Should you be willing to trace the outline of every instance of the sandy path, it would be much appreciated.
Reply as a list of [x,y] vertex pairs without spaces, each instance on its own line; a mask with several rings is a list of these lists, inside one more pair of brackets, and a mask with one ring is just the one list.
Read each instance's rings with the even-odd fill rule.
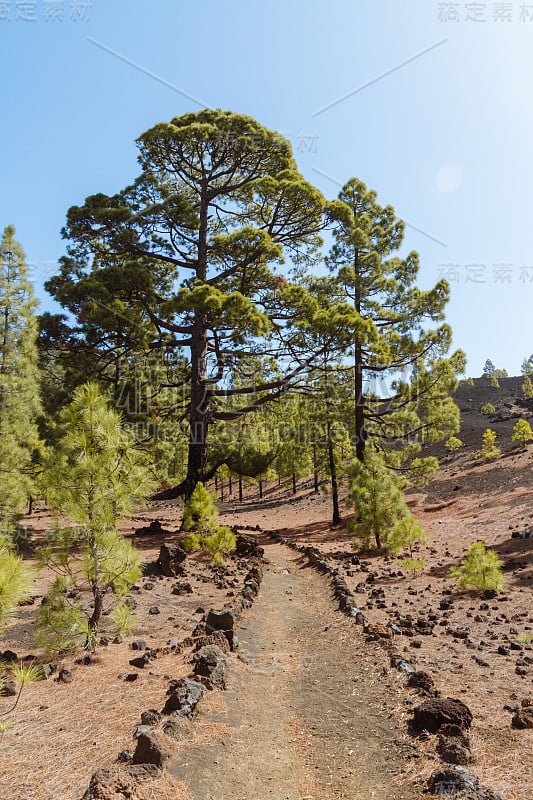
[[370,655],[358,653],[352,624],[335,611],[326,580],[304,565],[291,550],[271,544],[264,554],[269,561],[258,601],[238,626],[240,665],[231,669],[230,685],[224,694],[228,713],[201,717],[203,722],[224,723],[224,734],[208,744],[186,746],[169,770],[189,785],[196,800],[331,800],[342,797],[354,800],[414,800],[420,796],[396,781],[405,761],[406,751],[389,717],[386,695],[380,692],[378,671]]

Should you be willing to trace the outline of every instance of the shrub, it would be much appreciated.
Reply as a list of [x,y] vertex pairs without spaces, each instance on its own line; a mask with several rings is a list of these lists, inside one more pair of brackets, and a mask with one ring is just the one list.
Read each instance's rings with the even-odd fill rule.
[[229,527],[217,525],[218,511],[214,499],[203,484],[199,482],[184,507],[182,525],[182,529],[191,532],[183,541],[183,546],[188,552],[200,550],[204,550],[210,553],[215,564],[219,566],[224,564],[225,556],[236,550],[236,537]]
[[455,578],[457,587],[479,591],[491,590],[500,591],[505,588],[502,573],[503,563],[493,550],[487,549],[483,541],[475,541],[470,547],[460,566],[451,568],[448,577]]
[[525,449],[527,445],[533,438],[533,431],[530,424],[527,420],[521,419],[516,422],[513,430],[512,441],[517,441]]
[[404,549],[408,549],[411,558],[413,558],[414,546],[421,544],[429,544],[429,539],[428,534],[412,514],[408,514],[396,523],[391,538],[390,550],[394,553],[398,553]]
[[495,407],[489,402],[482,406],[480,410],[485,415],[491,415],[495,413]]
[[349,473],[349,493],[346,501],[347,505],[355,510],[355,516],[347,525],[354,534],[353,549],[368,548],[374,545],[379,549],[388,549],[391,545],[394,528],[398,521],[409,514],[402,490],[402,483],[397,474],[388,469],[379,453],[367,447],[364,462],[356,461],[351,465]]
[[524,397],[529,398],[533,398],[533,384],[530,375],[526,374],[521,388],[523,393]]
[[487,428],[483,435],[481,451],[477,453],[477,457],[487,460],[493,460],[497,458],[501,455],[501,451],[495,444],[497,436],[496,432]]
[[451,435],[445,443],[446,448],[449,452],[454,453],[463,446],[463,443],[458,437]]
[[403,569],[408,572],[412,573],[413,577],[417,577],[423,570],[425,566],[425,561],[422,559],[414,559],[410,557],[405,557],[407,558],[398,559],[396,563]]
[[7,543],[0,541],[0,628],[7,622],[14,612],[18,604],[28,596],[32,575],[30,571],[25,567],[20,557],[13,553]]
[[[133,439],[124,428],[119,414],[112,408],[95,383],[89,383],[77,388],[72,401],[63,413],[64,432],[57,450],[46,465],[44,482],[51,507],[67,515],[73,524],[65,529],[56,523],[38,557],[42,565],[47,565],[59,578],[41,606],[37,623],[38,640],[48,653],[74,649],[83,646],[92,649],[97,643],[102,615],[112,610],[118,600],[126,595],[142,573],[140,553],[116,529],[117,520],[131,513],[137,504],[144,500],[153,487],[145,455],[135,448]],[[87,589],[92,597],[92,608],[78,600],[81,589]]]

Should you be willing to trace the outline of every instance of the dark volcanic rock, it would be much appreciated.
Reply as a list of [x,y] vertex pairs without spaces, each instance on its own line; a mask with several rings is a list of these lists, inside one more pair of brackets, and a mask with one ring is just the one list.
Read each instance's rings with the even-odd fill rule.
[[431,794],[436,795],[443,795],[460,800],[502,800],[501,796],[496,794],[482,785],[477,777],[463,767],[459,766],[455,766],[449,768],[439,769],[432,774],[428,782],[428,787]]
[[161,769],[153,764],[139,764],[134,766],[118,767],[105,767],[98,770],[93,774],[88,787],[81,800],[116,800],[120,798],[129,798],[133,800],[138,796],[138,785],[161,776]]
[[229,607],[219,611],[210,610],[207,615],[206,622],[207,634],[212,633],[215,631],[222,631],[225,635],[232,649],[234,644],[234,628],[239,616],[237,608]]
[[222,689],[226,689],[226,676],[227,662],[223,651],[215,645],[210,645],[202,648],[197,652],[195,661],[194,670],[194,675],[209,678],[210,683],[218,688]]
[[134,764],[151,764],[163,769],[165,763],[172,757],[172,751],[169,746],[157,738],[155,732],[150,732],[141,735],[138,739],[132,762]]
[[414,717],[412,723],[412,727],[418,731],[426,730],[432,733],[436,733],[442,725],[450,724],[455,725],[464,730],[469,728],[473,719],[472,714],[466,705],[459,700],[451,698],[444,699],[435,699],[426,701],[414,709]]
[[409,676],[408,682],[408,686],[415,688],[434,696],[437,696],[439,690],[436,690],[434,680],[429,674],[423,671],[416,671]]
[[461,730],[458,726],[452,725],[445,725],[440,728],[437,745],[437,750],[440,755],[442,760],[447,763],[462,765],[467,765],[471,763],[473,757],[469,739]]
[[185,716],[189,716],[192,712],[204,694],[204,687],[202,683],[185,678],[173,682],[168,692],[168,697],[163,710],[163,714],[169,714],[173,712],[178,712]]
[[512,727],[519,729],[529,729],[533,728],[533,707],[526,707],[518,710],[512,719]]
[[171,577],[178,577],[183,575],[184,570],[182,565],[187,556],[186,551],[177,543],[165,543],[161,546],[158,561],[158,566],[164,576]]

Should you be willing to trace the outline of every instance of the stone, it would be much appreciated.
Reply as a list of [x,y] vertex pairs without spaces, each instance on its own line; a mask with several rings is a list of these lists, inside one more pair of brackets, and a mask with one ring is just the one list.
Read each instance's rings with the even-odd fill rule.
[[187,557],[186,551],[177,543],[164,543],[160,549],[158,560],[158,566],[164,576],[171,577],[179,577],[183,575],[184,569],[182,565]]
[[427,730],[431,733],[436,733],[442,725],[449,724],[456,725],[462,729],[466,730],[471,726],[473,718],[472,713],[462,701],[451,698],[437,699],[427,700],[413,710],[414,716],[412,723],[413,728],[418,731]]
[[163,528],[159,519],[155,519],[150,522],[148,526],[145,526],[135,530],[134,535],[139,536],[160,536],[161,538],[166,537],[173,534],[169,531],[164,529]]
[[130,645],[131,649],[136,650],[142,651],[147,649],[147,645],[146,641],[139,639],[138,640],[134,640]]
[[454,766],[452,767],[436,770],[431,776],[428,782],[428,787],[431,794],[436,795],[444,795],[462,800],[502,800],[501,796],[494,793],[482,785],[477,777],[462,766]]
[[15,697],[18,693],[18,688],[16,682],[13,680],[6,680],[0,687],[0,696],[7,697]]
[[59,672],[58,676],[56,679],[57,682],[62,683],[68,683],[72,682],[73,678],[71,671],[63,667]]
[[519,729],[529,729],[533,728],[533,707],[526,707],[518,710],[512,719],[512,727]]
[[407,682],[408,686],[414,688],[418,689],[428,694],[435,695],[437,691],[435,685],[433,678],[426,672],[422,671],[417,671],[410,674]]
[[152,764],[159,768],[163,768],[165,764],[169,761],[173,754],[169,745],[159,739],[153,731],[141,735],[138,739],[132,762],[134,764]]
[[152,709],[142,712],[141,717],[141,721],[142,725],[155,727],[159,722],[161,718],[161,713],[155,710]]
[[176,711],[185,716],[189,716],[192,712],[204,694],[204,687],[202,683],[186,678],[184,678],[172,683],[168,691],[168,696],[162,713],[167,715]]
[[444,762],[454,764],[465,766],[471,763],[473,759],[472,751],[468,737],[464,734],[458,726],[452,725],[443,725],[440,729],[437,744],[437,751]]
[[233,607],[229,607],[220,611],[210,610],[207,615],[206,622],[206,627],[208,634],[217,631],[222,631],[226,637],[232,649],[234,645],[234,630],[238,615]]
[[215,631],[208,635],[201,636],[195,643],[194,648],[195,653],[205,646],[215,645],[225,653],[230,652],[230,646],[227,638],[222,631]]
[[105,767],[96,771],[91,779],[88,787],[81,800],[121,800],[126,797],[130,800],[134,800],[138,795],[139,784],[160,777],[162,773],[160,768],[153,764],[148,763],[121,767]]
[[194,732],[193,725],[187,718],[172,714],[163,724],[162,729],[165,734],[176,741],[184,741],[193,738]]
[[174,584],[171,590],[171,594],[176,595],[193,594],[193,589],[190,583],[185,581],[181,581],[175,584]]
[[209,645],[198,650],[195,659],[194,672],[195,676],[208,677],[211,685],[221,689],[226,689],[226,676],[227,662],[222,650],[215,645]]

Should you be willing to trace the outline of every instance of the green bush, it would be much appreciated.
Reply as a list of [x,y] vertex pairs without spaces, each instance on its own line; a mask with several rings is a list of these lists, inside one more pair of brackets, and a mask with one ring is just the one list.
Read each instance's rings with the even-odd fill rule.
[[495,413],[495,407],[489,402],[482,406],[480,410],[485,415],[491,415]]
[[229,527],[217,525],[218,512],[214,499],[203,484],[199,482],[184,507],[182,525],[182,529],[191,532],[182,542],[184,548],[189,552],[193,551],[204,550],[210,553],[216,565],[223,565],[226,555],[236,550],[236,537]]
[[527,420],[521,419],[516,422],[513,430],[512,441],[517,441],[525,449],[527,445],[533,438],[533,431],[530,424]]
[[445,443],[445,447],[449,452],[454,453],[458,450],[463,446],[463,443],[458,437],[451,435]]
[[414,559],[410,557],[405,557],[407,558],[398,559],[396,563],[403,569],[408,572],[411,572],[414,577],[418,576],[423,570],[425,566],[425,561],[422,559]]
[[456,579],[456,587],[463,589],[472,589],[478,591],[492,590],[501,591],[505,588],[502,573],[503,563],[493,550],[487,549],[483,541],[475,541],[470,547],[460,566],[451,568],[448,577]]
[[495,444],[497,437],[496,432],[487,428],[483,435],[481,451],[476,454],[478,458],[482,458],[485,460],[493,460],[497,458],[501,455],[501,451]]

